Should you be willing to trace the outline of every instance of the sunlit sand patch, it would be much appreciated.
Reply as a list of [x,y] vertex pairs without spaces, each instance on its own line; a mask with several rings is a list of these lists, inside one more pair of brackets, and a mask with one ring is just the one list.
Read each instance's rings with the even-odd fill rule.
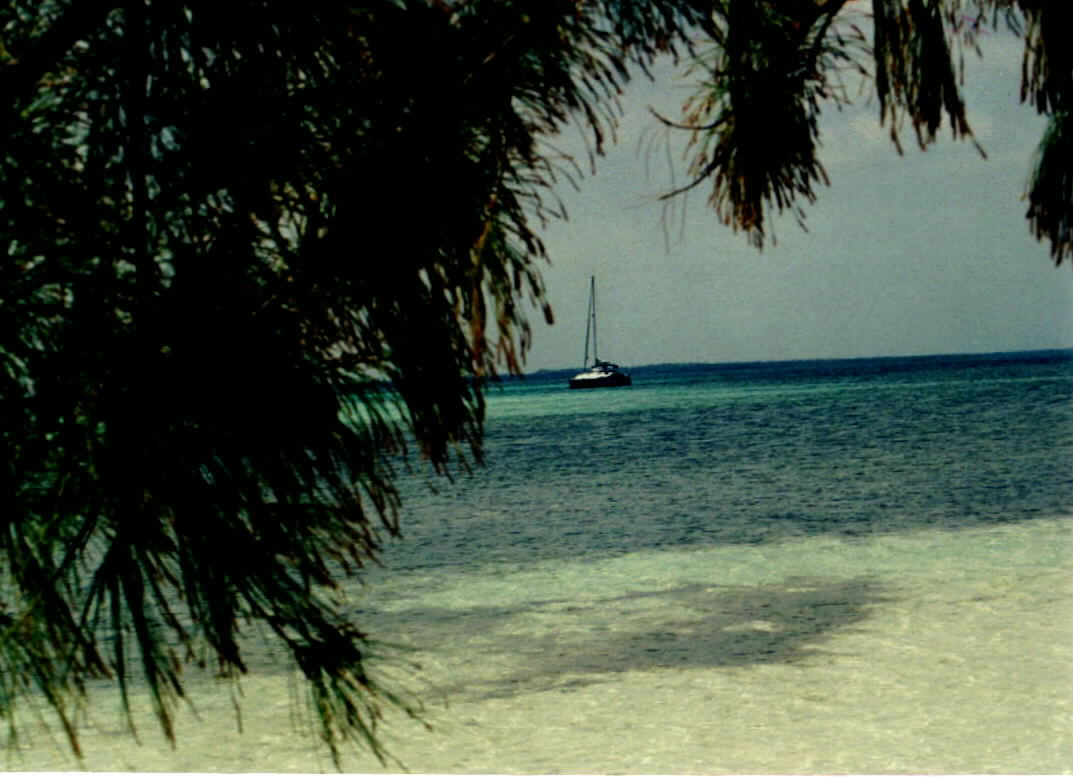
[[[413,772],[480,773],[1068,773],[1073,767],[1073,519],[1065,518],[956,532],[927,531],[847,544],[830,538],[804,539],[761,548],[735,547],[671,553],[648,552],[610,559],[555,563],[505,574],[459,576],[438,587],[412,580],[406,596],[386,596],[389,605],[377,611],[375,590],[360,596],[370,630],[409,642],[423,670],[410,683],[424,698],[432,733],[398,715],[389,716],[383,735],[390,750]],[[91,727],[85,731],[86,767],[95,770],[186,771],[331,771],[330,761],[309,736],[296,733],[294,689],[286,674],[268,673],[243,681],[243,732],[238,733],[227,689],[212,695],[210,680],[191,688],[199,713],[179,715],[179,748],[171,751],[156,734],[146,711],[138,721],[144,744],[136,746],[114,722],[114,697],[95,693]],[[64,770],[78,766],[34,729],[9,769]],[[359,772],[400,770],[360,753],[346,756],[344,769]],[[385,577],[386,593],[405,582]]]

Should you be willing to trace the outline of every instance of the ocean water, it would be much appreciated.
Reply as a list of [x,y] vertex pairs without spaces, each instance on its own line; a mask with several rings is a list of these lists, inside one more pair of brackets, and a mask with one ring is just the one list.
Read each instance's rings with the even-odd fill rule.
[[[389,713],[381,733],[397,761],[384,766],[365,753],[347,753],[347,771],[443,773],[1073,773],[1073,352],[736,365],[674,365],[634,369],[633,388],[568,392],[565,373],[543,373],[493,391],[488,408],[486,465],[447,484],[417,472],[403,477],[405,539],[389,544],[381,567],[347,590],[353,615],[372,635],[398,644],[406,663],[381,668],[390,681],[421,698],[430,729]],[[190,678],[195,711],[181,715],[175,751],[162,744],[147,713],[140,745],[125,736],[105,688],[86,723],[84,762],[75,764],[32,718],[8,768],[167,771],[331,771],[331,763],[302,725],[293,677],[267,663],[243,683],[241,733],[236,726],[232,695],[208,678]]]

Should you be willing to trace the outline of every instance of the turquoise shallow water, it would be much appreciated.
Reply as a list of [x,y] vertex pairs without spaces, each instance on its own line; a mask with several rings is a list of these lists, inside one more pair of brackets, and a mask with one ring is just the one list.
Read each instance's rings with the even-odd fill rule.
[[[432,731],[390,715],[383,731],[391,750],[411,771],[461,773],[1068,773],[1073,770],[1073,367],[1069,353],[635,370],[633,389],[570,393],[562,375],[548,375],[507,387],[489,400],[487,467],[430,491],[419,475],[405,481],[404,540],[390,545],[382,568],[348,590],[352,613],[374,635],[406,645],[421,671],[397,671],[395,680],[423,697]],[[208,678],[190,678],[198,713],[182,716],[178,751],[161,746],[147,717],[140,747],[123,736],[103,688],[88,728],[86,768],[155,771],[319,771],[331,765],[308,737],[295,735],[294,688],[287,675],[266,665],[243,685],[243,731],[236,731],[231,696]],[[39,737],[24,743],[14,768],[74,768],[63,752]],[[343,764],[350,771],[383,771],[375,759],[356,753]]]

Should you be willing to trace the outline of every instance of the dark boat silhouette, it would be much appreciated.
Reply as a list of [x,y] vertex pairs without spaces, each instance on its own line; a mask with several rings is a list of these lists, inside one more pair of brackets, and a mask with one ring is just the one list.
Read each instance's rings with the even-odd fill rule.
[[593,275],[590,280],[590,292],[585,343],[584,365],[588,365],[590,338],[592,343],[593,361],[592,366],[585,366],[581,372],[569,379],[569,389],[584,389],[627,386],[632,386],[632,378],[615,363],[599,360],[597,346],[595,279]]

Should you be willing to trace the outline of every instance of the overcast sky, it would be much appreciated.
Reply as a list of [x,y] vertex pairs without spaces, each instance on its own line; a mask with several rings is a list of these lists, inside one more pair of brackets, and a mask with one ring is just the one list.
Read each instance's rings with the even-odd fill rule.
[[[1073,272],[1068,264],[1055,269],[1046,247],[1030,236],[1022,194],[1044,123],[1019,101],[1021,43],[1008,34],[983,36],[984,61],[969,57],[966,91],[970,122],[989,159],[983,160],[971,144],[951,140],[948,129],[928,152],[919,152],[910,133],[902,139],[906,154],[900,158],[879,122],[875,103],[824,114],[821,157],[832,183],[807,210],[807,233],[790,216],[772,221],[777,243],[757,252],[744,237],[721,225],[706,205],[707,184],[695,190],[670,236],[661,226],[662,205],[654,199],[668,185],[666,153],[648,154],[643,150],[657,128],[648,106],[673,116],[690,91],[669,67],[656,84],[638,79],[626,95],[619,140],[577,192],[564,185],[561,192],[571,218],[553,223],[543,233],[552,263],[543,273],[557,324],[548,328],[534,312],[534,341],[525,370],[581,366],[590,275],[596,275],[601,358],[629,366],[669,362],[715,362],[1008,351],[1073,346]],[[556,143],[569,150],[582,148],[569,134]]]

